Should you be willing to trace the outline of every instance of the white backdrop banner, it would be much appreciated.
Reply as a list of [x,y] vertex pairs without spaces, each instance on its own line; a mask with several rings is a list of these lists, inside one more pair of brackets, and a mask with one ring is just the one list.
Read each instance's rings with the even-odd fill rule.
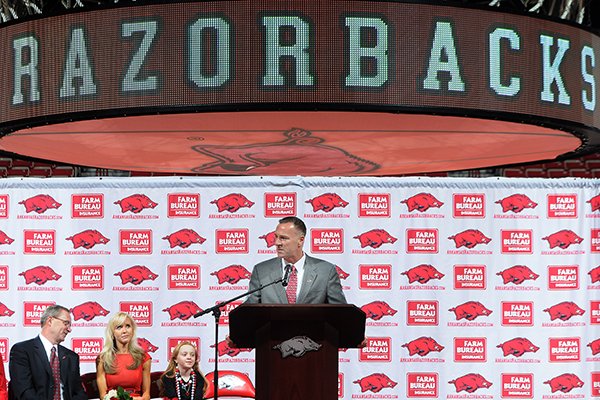
[[[214,319],[210,314],[194,319],[193,314],[246,291],[253,264],[275,256],[273,232],[279,218],[295,215],[307,222],[306,252],[336,264],[348,300],[367,313],[367,348],[340,350],[339,398],[350,399],[372,398],[561,399],[600,397],[600,180],[586,180],[389,178],[219,177],[167,177],[163,178],[0,179],[0,351],[6,362],[11,344],[37,335],[42,311],[56,302],[72,310],[73,330],[64,344],[80,354],[83,373],[95,370],[94,359],[102,348],[105,327],[112,313],[125,310],[137,320],[140,341],[153,358],[152,371],[164,370],[175,343],[187,338],[198,344],[203,372],[214,369]],[[221,316],[218,343],[220,369],[241,371],[254,377],[254,350],[229,348],[224,340],[228,330],[228,313],[239,301],[227,308]]]

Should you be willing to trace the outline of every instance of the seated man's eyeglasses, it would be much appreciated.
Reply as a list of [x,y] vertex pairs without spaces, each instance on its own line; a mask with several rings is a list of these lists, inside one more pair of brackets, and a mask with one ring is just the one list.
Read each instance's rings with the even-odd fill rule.
[[64,319],[61,318],[56,316],[51,317],[59,320],[62,321],[65,327],[71,327],[71,321]]

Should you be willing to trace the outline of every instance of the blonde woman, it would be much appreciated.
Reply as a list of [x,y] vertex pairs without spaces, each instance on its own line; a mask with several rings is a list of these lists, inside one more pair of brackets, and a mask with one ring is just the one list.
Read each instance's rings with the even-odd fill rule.
[[188,341],[179,342],[173,351],[167,368],[161,377],[162,385],[162,395],[164,399],[183,400],[202,400],[209,384],[203,374],[199,371],[198,364],[198,356],[197,349]]
[[134,400],[150,400],[150,380],[151,358],[138,344],[136,335],[137,327],[136,323],[127,313],[119,312],[112,317],[107,325],[104,347],[97,359],[97,383],[101,400],[111,390],[121,387],[131,395]]

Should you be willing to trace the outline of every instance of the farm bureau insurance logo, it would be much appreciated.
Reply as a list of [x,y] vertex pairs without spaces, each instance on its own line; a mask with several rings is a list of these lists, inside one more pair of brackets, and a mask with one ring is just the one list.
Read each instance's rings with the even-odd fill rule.
[[416,300],[412,301],[410,300],[406,302],[407,306],[407,325],[412,326],[435,326],[439,325],[439,303],[435,300]]
[[141,327],[148,327],[153,326],[153,303],[150,301],[147,302],[141,301],[136,302],[132,301],[128,301],[119,303],[120,311],[124,312],[130,315],[137,325]]
[[89,337],[85,338],[71,338],[71,349],[78,354],[80,358],[80,362],[86,363],[90,363],[95,362],[97,357],[100,353],[103,347],[103,338],[97,337]]
[[269,192],[264,194],[264,215],[268,218],[281,218],[289,216],[295,216],[297,211],[297,193],[293,192]]
[[578,218],[578,210],[577,206],[578,200],[578,196],[575,194],[548,194],[547,199],[547,214],[548,218]]
[[486,289],[486,265],[454,265],[454,289],[459,290],[482,290]]
[[453,218],[485,218],[486,213],[485,204],[485,194],[478,194],[473,193],[469,194],[453,194]]
[[358,217],[385,217],[389,218],[391,215],[391,194],[387,193],[372,194],[368,193],[358,193],[358,198],[359,210]]
[[104,194],[72,194],[71,199],[71,216],[73,219],[94,218],[100,219],[104,217]]
[[533,254],[533,230],[501,230],[501,254]]
[[229,253],[234,254],[249,254],[249,229],[217,229],[215,232],[215,252],[218,254],[225,254]]
[[366,346],[359,349],[359,362],[391,362],[392,346],[392,342],[391,337],[368,337],[366,342]]
[[104,265],[71,265],[71,290],[102,290],[104,287]]
[[56,254],[56,230],[23,230],[24,238],[24,248],[23,253],[26,254],[36,255],[47,254]]
[[406,253],[425,253],[434,254],[439,252],[439,234],[438,229],[428,229],[423,228],[419,229],[406,229]]
[[0,219],[5,219],[9,217],[9,212],[10,196],[6,194],[2,194],[1,196],[0,194]]
[[410,372],[406,374],[406,384],[407,382],[406,394],[407,398],[438,398],[439,388],[439,377],[437,373],[433,372]]
[[501,304],[501,326],[533,326],[534,314],[534,307],[533,302],[527,301],[503,301]]
[[120,245],[119,254],[152,254],[152,229],[136,230],[124,229],[119,231],[119,239]]
[[6,265],[0,265],[0,290],[8,290],[9,288],[9,283],[8,279],[9,275],[9,267]]
[[390,290],[392,286],[392,273],[390,264],[359,264],[359,288],[366,290]]
[[57,303],[53,302],[29,302],[25,301],[23,304],[23,327],[40,327],[41,317],[46,308]]
[[167,196],[167,218],[200,218],[200,193],[169,193]]
[[193,289],[198,290],[201,286],[201,282],[200,265],[196,264],[171,264],[167,266],[168,274],[168,290]]
[[344,249],[344,230],[340,228],[339,229],[333,228],[314,228],[310,230],[311,240],[311,252],[316,253],[343,253]]

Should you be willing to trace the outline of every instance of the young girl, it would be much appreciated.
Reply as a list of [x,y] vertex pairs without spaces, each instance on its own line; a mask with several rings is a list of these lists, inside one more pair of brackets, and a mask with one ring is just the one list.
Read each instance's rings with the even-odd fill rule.
[[172,355],[167,368],[161,377],[163,394],[162,395],[164,399],[191,400],[202,400],[208,386],[208,382],[198,368],[197,350],[189,341],[183,341],[178,344],[173,351]]

